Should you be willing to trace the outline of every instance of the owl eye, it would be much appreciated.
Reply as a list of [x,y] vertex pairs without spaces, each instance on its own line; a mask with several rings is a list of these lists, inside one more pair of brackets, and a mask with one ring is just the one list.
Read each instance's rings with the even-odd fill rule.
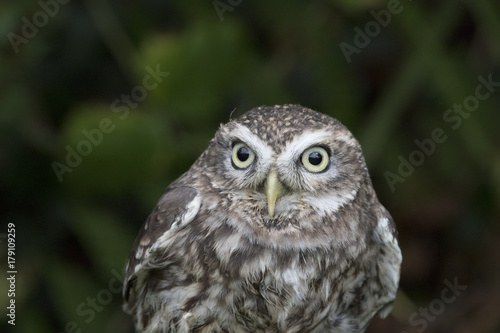
[[308,171],[316,173],[324,171],[329,165],[329,154],[324,148],[316,146],[308,149],[302,154],[301,161],[304,166]]
[[255,159],[255,155],[251,149],[246,145],[242,143],[238,143],[234,145],[232,152],[232,160],[233,166],[239,169],[244,169],[250,166],[254,160]]

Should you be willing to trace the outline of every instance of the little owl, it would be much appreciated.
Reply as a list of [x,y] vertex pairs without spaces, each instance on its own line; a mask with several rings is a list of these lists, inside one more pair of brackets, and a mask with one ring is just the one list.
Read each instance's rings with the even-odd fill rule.
[[397,290],[402,259],[394,223],[388,212],[378,201],[371,182],[360,145],[347,128],[336,119],[297,105],[254,108],[239,118],[221,126],[207,148],[189,170],[168,186],[137,237],[127,264],[124,288],[125,311],[132,315],[137,332],[339,332],[364,332],[373,316],[388,316]]

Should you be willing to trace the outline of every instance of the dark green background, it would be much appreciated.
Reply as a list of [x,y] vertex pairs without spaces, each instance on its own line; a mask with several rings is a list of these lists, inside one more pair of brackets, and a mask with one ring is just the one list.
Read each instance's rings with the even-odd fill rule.
[[[500,83],[500,3],[496,1],[418,1],[344,0],[318,1],[220,1],[232,9],[218,14],[213,2],[73,0],[64,5],[52,0],[41,1],[54,12],[51,18],[38,1],[3,1],[0,7],[0,262],[0,332],[62,332],[66,329],[84,332],[132,332],[131,319],[121,311],[120,279],[134,236],[168,184],[186,170],[205,148],[220,124],[255,106],[298,103],[333,116],[345,124],[361,142],[378,196],[397,222],[404,259],[400,293],[393,313],[386,321],[375,320],[368,332],[414,332],[425,327],[425,332],[500,332],[500,139],[500,87],[495,90],[472,111],[452,120],[447,110],[472,99],[481,76]],[[16,327],[7,325],[6,235],[8,222],[16,224]],[[81,131],[93,132],[106,117],[110,129],[82,160],[59,180],[53,169],[54,162],[66,164],[67,147],[74,150],[87,139]],[[441,128],[441,142],[410,172],[391,188],[386,179],[387,171],[397,175],[401,160],[418,157],[416,140],[425,141]],[[139,91],[149,67],[170,73],[141,101],[124,108],[121,95]],[[468,287],[452,303],[440,307],[441,292],[453,281]],[[385,28],[375,24],[373,11],[382,16],[387,7],[396,8]],[[422,322],[417,309],[431,306],[438,315]],[[360,48],[347,59],[341,50],[341,42],[354,46],[355,38]],[[36,34],[25,25],[34,20],[41,23]],[[366,28],[373,29],[368,41],[358,36]]]

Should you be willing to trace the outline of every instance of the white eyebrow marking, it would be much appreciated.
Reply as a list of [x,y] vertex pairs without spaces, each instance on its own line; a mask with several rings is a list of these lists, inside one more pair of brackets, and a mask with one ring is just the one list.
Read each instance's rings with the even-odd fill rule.
[[251,132],[249,128],[235,122],[235,128],[231,130],[230,135],[237,139],[242,141],[249,146],[259,158],[264,161],[268,161],[272,160],[275,153],[271,147],[257,136]]
[[276,154],[272,147],[256,135],[247,127],[237,123],[234,123],[234,127],[224,128],[225,134],[229,139],[241,141],[247,145],[256,154],[255,166],[246,170],[235,170],[232,166],[231,151],[229,148],[224,163],[227,171],[232,174],[235,179],[239,179],[239,188],[241,189],[258,186],[266,177],[270,167],[276,159]]
[[280,156],[277,162],[285,162],[290,161],[295,159],[307,149],[316,144],[320,143],[329,137],[332,137],[332,133],[328,131],[318,131],[316,132],[306,132],[300,135],[295,137],[291,142],[287,144],[284,151]]

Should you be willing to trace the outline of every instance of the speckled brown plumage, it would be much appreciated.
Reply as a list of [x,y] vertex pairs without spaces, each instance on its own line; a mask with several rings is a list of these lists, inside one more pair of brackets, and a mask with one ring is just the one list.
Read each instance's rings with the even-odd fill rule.
[[[241,117],[221,127],[207,149],[187,172],[168,187],[137,237],[127,265],[124,290],[125,310],[133,315],[137,332],[363,332],[374,315],[388,315],[398,286],[401,257],[394,224],[389,214],[378,201],[372,186],[359,144],[349,131],[335,119],[297,105],[254,108]],[[270,199],[275,194],[276,202]]]

